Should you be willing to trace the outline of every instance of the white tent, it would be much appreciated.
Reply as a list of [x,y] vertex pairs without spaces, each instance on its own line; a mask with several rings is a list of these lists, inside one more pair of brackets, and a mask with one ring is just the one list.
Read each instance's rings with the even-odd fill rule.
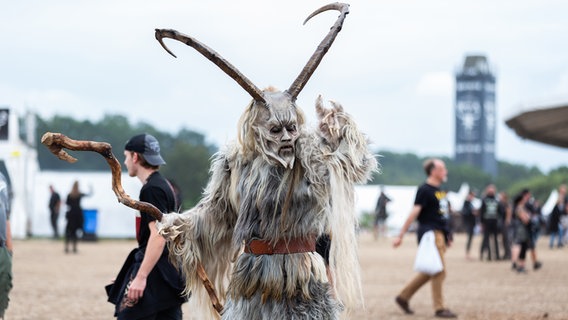
[[[416,186],[382,185],[384,186],[374,185],[359,185],[355,187],[356,201],[356,212],[361,216],[366,213],[372,214],[375,209],[376,203],[382,188],[383,192],[392,200],[387,205],[388,218],[386,222],[389,234],[397,233],[405,222],[413,206],[417,188]],[[453,211],[460,211],[469,189],[469,185],[463,183],[458,192],[449,191],[447,196]]]
[[[79,181],[80,190],[84,193],[91,193],[91,195],[83,198],[81,202],[83,209],[96,219],[94,228],[98,237],[109,238],[133,238],[135,234],[135,215],[137,211],[119,203],[112,189],[111,172],[75,172],[43,171],[36,174],[35,193],[35,201],[30,220],[30,233],[34,236],[49,236],[53,234],[50,222],[48,205],[50,196],[49,185],[53,185],[63,199],[58,223],[60,234],[64,233],[66,208],[65,201],[74,181]],[[138,199],[141,183],[138,179],[129,177],[125,173],[121,178],[123,187],[126,193],[134,199]],[[94,158],[100,156],[93,153]]]
[[545,202],[543,204],[541,208],[541,213],[542,211],[543,216],[547,217],[552,211],[558,200],[558,192],[555,188],[554,190],[552,190],[549,196]]
[[[14,238],[25,238],[29,236],[51,236],[52,232],[50,222],[48,205],[50,193],[48,188],[51,183],[59,192],[64,202],[74,180],[79,180],[82,192],[87,192],[91,186],[94,194],[82,201],[83,208],[92,213],[93,229],[99,237],[134,237],[135,211],[119,203],[112,190],[112,183],[110,170],[106,172],[70,172],[40,171],[35,148],[36,143],[35,134],[35,115],[28,112],[25,116],[24,128],[19,128],[19,115],[8,107],[0,107],[0,164],[0,168],[10,181],[11,195],[12,193],[11,222],[12,234]],[[141,184],[138,179],[125,177],[122,181],[125,192],[137,200]],[[61,208],[59,223],[59,230],[61,235],[65,224],[65,212],[66,208],[65,203]],[[25,140],[21,138],[21,133],[24,133]],[[94,153],[92,157],[101,157]]]

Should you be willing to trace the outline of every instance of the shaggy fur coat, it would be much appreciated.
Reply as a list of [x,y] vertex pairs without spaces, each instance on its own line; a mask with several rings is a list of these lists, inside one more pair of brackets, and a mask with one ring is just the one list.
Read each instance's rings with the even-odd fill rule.
[[[196,264],[201,262],[225,305],[221,315],[222,319],[287,319],[339,319],[344,309],[362,305],[362,300],[356,238],[357,221],[354,210],[354,184],[366,182],[377,168],[377,161],[369,149],[367,139],[357,128],[352,118],[344,112],[340,112],[342,126],[337,131],[337,136],[333,139],[320,127],[311,131],[302,126],[300,135],[295,144],[295,163],[291,169],[270,162],[256,151],[245,152],[241,143],[235,142],[216,154],[211,167],[211,177],[201,201],[193,208],[179,215],[164,215],[164,219],[158,224],[159,232],[169,240],[171,257],[181,260],[186,278],[186,290],[192,293],[192,299],[209,299],[195,271]],[[317,237],[323,234],[331,235],[330,265],[328,271],[322,257],[315,252],[263,255],[243,253],[243,247],[253,238],[275,243],[280,240]]]

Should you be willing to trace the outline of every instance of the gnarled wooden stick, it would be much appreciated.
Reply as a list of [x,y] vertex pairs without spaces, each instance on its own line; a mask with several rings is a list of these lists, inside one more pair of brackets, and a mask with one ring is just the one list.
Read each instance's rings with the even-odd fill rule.
[[[163,214],[160,210],[150,203],[135,200],[125,193],[121,183],[121,165],[112,152],[112,148],[110,144],[105,142],[85,141],[74,140],[60,133],[55,133],[47,132],[42,136],[41,143],[45,145],[49,150],[61,160],[73,163],[78,160],[67,153],[64,148],[75,151],[91,151],[96,152],[103,156],[111,168],[112,176],[112,188],[120,203],[136,210],[150,214],[159,221],[161,221]],[[213,306],[219,313],[224,309],[220,303],[213,286],[206,273],[202,264],[198,262],[196,271],[210,297]]]
[[105,142],[83,141],[74,140],[60,133],[55,133],[47,132],[42,136],[41,143],[48,147],[48,149],[60,159],[72,163],[78,160],[66,152],[64,148],[75,151],[91,151],[96,152],[103,156],[111,168],[112,176],[112,188],[119,202],[131,208],[150,214],[159,221],[162,219],[162,212],[150,203],[138,201],[133,199],[125,193],[121,183],[121,167],[119,162],[113,154],[111,145]]

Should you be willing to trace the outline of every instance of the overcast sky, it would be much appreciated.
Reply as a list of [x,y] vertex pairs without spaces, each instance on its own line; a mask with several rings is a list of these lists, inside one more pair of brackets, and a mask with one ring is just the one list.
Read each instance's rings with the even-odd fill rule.
[[[284,91],[289,87],[338,16],[337,12],[326,12],[302,25],[307,15],[329,1],[287,0],[160,1],[108,0],[91,1],[30,0],[5,2],[0,9],[0,103],[22,112],[33,111],[46,118],[56,114],[97,121],[105,114],[124,114],[133,122],[144,121],[173,134],[183,127],[203,133],[211,143],[220,145],[235,138],[238,119],[251,97],[235,82],[193,49],[171,39],[165,42],[179,58],[169,56],[154,38],[154,28],[171,28],[193,36],[218,52],[261,88],[272,85]],[[568,150],[520,139],[504,123],[506,119],[533,105],[568,101],[568,0],[505,0],[449,1],[353,0],[343,27],[334,44],[298,98],[298,105],[306,112],[311,125],[315,122],[314,102],[318,94],[341,103],[369,136],[375,149],[454,157],[454,74],[468,54],[486,54],[496,76],[497,140],[497,159],[514,163],[537,166],[545,171],[568,163]]]

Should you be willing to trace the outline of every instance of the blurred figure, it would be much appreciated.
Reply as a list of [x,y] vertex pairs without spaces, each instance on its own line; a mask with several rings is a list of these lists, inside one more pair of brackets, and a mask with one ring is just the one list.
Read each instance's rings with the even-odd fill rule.
[[526,253],[530,250],[533,263],[533,269],[537,270],[541,268],[542,264],[537,258],[536,248],[534,247],[531,222],[531,216],[530,207],[527,205],[531,197],[531,193],[528,189],[524,189],[513,199],[513,210],[515,225],[515,239],[512,251],[512,268],[520,273],[526,273],[525,263]]
[[472,202],[475,197],[475,192],[470,190],[463,204],[461,214],[463,227],[467,235],[466,250],[466,259],[471,260],[470,252],[472,240],[477,222],[477,210],[474,209]]
[[565,184],[563,184],[558,187],[558,198],[556,203],[553,209],[548,218],[548,230],[550,238],[549,239],[549,247],[551,250],[554,246],[554,242],[557,238],[557,248],[562,248],[564,244],[563,243],[563,235],[564,229],[561,222],[562,217],[568,214],[566,203],[566,196],[567,188]]
[[386,221],[388,217],[388,213],[386,207],[391,200],[383,191],[381,187],[381,192],[378,198],[375,210],[374,233],[374,237],[376,241],[380,235],[386,236]]
[[72,186],[72,188],[66,199],[66,203],[68,207],[66,214],[67,223],[65,231],[65,253],[69,253],[69,246],[71,243],[73,253],[77,253],[78,232],[83,229],[84,220],[83,209],[81,205],[81,201],[83,197],[92,195],[92,189],[87,193],[82,193],[79,188],[79,182],[75,181]]
[[[479,212],[483,234],[483,238],[480,250],[480,260],[483,260],[485,251],[487,251],[487,261],[495,260],[499,260],[499,240],[498,238],[500,233],[499,224],[499,203],[496,197],[496,189],[494,184],[489,184],[486,188]],[[491,248],[491,238],[493,241],[493,251]]]
[[446,248],[451,246],[452,236],[448,219],[449,213],[442,210],[443,208],[449,211],[449,206],[442,206],[440,202],[446,197],[445,193],[441,191],[440,186],[447,180],[447,170],[444,162],[440,159],[427,159],[424,164],[424,170],[427,176],[426,182],[419,187],[417,191],[413,207],[399,234],[393,241],[393,245],[396,249],[400,245],[405,234],[414,220],[418,220],[419,224],[417,232],[418,243],[426,231],[434,231],[435,237],[435,243],[441,258],[444,269],[440,272],[434,275],[419,273],[406,285],[395,299],[395,301],[402,310],[407,314],[413,314],[413,310],[409,308],[409,301],[416,292],[425,284],[431,280],[433,303],[436,317],[443,318],[457,318],[456,314],[445,307],[443,293],[443,284],[446,274],[446,267],[445,254]]
[[53,233],[53,238],[55,239],[59,238],[58,226],[57,224],[59,216],[61,204],[61,199],[59,193],[54,189],[53,185],[49,185],[50,197],[49,203],[48,205],[50,213],[50,222],[52,227]]
[[504,250],[503,260],[507,260],[511,259],[511,250],[513,234],[512,225],[512,213],[511,206],[509,202],[509,198],[507,192],[501,191],[498,198],[499,200],[499,214],[501,223],[500,228]]
[[527,207],[531,213],[531,227],[532,241],[534,246],[536,247],[538,240],[540,236],[541,230],[546,224],[541,211],[541,205],[539,200],[532,197],[527,204]]
[[10,223],[10,202],[11,202],[8,183],[4,175],[0,172],[0,319],[4,319],[4,315],[9,303],[9,294],[12,288],[12,263],[13,247]]

